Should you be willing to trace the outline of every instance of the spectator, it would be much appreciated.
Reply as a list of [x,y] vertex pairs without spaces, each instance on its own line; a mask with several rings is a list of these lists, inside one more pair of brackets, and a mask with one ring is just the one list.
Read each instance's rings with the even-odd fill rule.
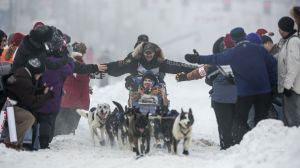
[[247,122],[249,111],[253,104],[255,108],[255,125],[261,120],[266,119],[268,115],[268,110],[271,104],[271,93],[272,87],[275,87],[277,82],[276,60],[261,46],[245,41],[246,35],[243,29],[238,27],[231,30],[230,34],[237,47],[228,50],[222,53],[208,56],[200,56],[193,54],[187,54],[184,59],[192,63],[204,64],[202,63],[217,65],[230,65],[233,71],[237,88],[237,95],[236,114],[234,120],[233,129],[234,143],[240,143],[243,136],[249,129]]
[[12,63],[15,55],[15,53],[17,49],[24,37],[24,34],[17,32],[15,33],[14,33],[9,37],[11,37],[8,41],[8,48],[4,50],[0,58],[0,61]]
[[[53,47],[46,43],[53,39],[52,38],[53,33],[57,31],[58,32],[62,33],[60,30],[52,26],[43,25],[39,25],[30,31],[30,34],[25,36],[18,49],[15,55],[14,62],[13,61],[12,71],[16,70],[17,68],[24,67],[26,61],[32,57],[36,57],[40,59],[45,65],[47,69],[56,69],[60,68],[65,65],[68,61],[72,60],[72,59],[68,57],[68,51],[66,46],[64,46],[62,52],[66,52],[65,57],[64,57],[59,61],[52,62],[48,60],[47,62],[46,59],[48,57],[48,53],[51,53],[50,49],[48,49]],[[106,70],[106,66],[105,65],[95,64],[90,64],[86,65],[75,63],[75,66],[74,71],[78,73],[84,74],[89,73],[93,73],[101,71]]]
[[274,56],[273,57],[277,59],[278,53],[280,49],[277,44],[274,44],[272,39],[271,38],[271,37],[265,35],[261,37],[264,48],[267,49],[270,54]]
[[[37,120],[40,125],[39,132],[39,137],[40,145],[41,149],[45,149],[49,148],[49,143],[51,143],[54,134],[56,117],[60,109],[61,98],[63,94],[63,88],[64,82],[67,76],[72,74],[74,70],[74,60],[68,60],[68,62],[61,67],[57,69],[46,69],[43,75],[42,82],[48,86],[53,87],[54,94],[54,98],[46,102],[42,107],[38,109]],[[48,44],[50,52],[48,56],[45,61],[57,62],[60,61],[66,57],[65,53],[63,49],[64,42],[62,33],[58,31],[55,31],[51,40]]]
[[262,43],[261,37],[256,33],[250,33],[246,36],[246,40],[250,41],[252,43],[256,44],[261,45]]
[[41,90],[41,92],[35,92],[35,84],[41,76],[45,69],[45,66],[36,58],[31,58],[28,62],[25,67],[20,68],[15,71],[13,75],[8,76],[5,81],[6,92],[6,96],[12,99],[17,101],[17,105],[14,106],[15,118],[16,124],[17,138],[18,140],[16,144],[9,143],[9,137],[5,141],[6,146],[17,149],[17,150],[22,149],[22,146],[25,133],[27,129],[31,128],[35,120],[36,110],[53,97],[53,92],[47,87]]
[[280,51],[278,55],[278,92],[284,94],[284,111],[287,121],[288,126],[300,126],[300,105],[299,107],[300,101],[300,41],[299,37],[295,35],[296,31],[294,28],[294,22],[292,18],[286,16],[281,18],[278,23],[279,31],[282,38],[281,40],[283,44]]
[[298,30],[297,34],[299,37],[300,25],[300,6],[294,6],[290,11],[290,15],[294,18],[297,25],[297,32]]
[[2,55],[2,53],[4,49],[4,48],[7,44],[7,36],[5,32],[1,30],[0,31],[0,55]]
[[[228,148],[233,145],[232,133],[233,120],[235,113],[235,106],[237,94],[236,89],[232,75],[232,69],[228,66],[209,66],[208,69],[206,64],[203,69],[206,72],[198,72],[202,70],[200,69],[194,70],[183,77],[181,75],[185,73],[180,73],[176,76],[178,81],[183,81],[182,79],[190,80],[202,78],[203,74],[207,76],[205,80],[208,85],[212,86],[212,88],[209,92],[211,96],[211,105],[214,110],[218,126],[219,137],[220,141],[220,148],[223,150]],[[226,34],[225,38],[223,37],[219,38],[214,44],[213,49],[213,53],[216,54],[222,52],[227,49],[234,47],[234,45],[231,39],[230,34]]]
[[[73,75],[68,76],[64,84],[64,94],[62,98],[61,105],[62,108],[58,114],[55,124],[55,131],[54,135],[63,135],[67,134],[74,133],[77,128],[80,119],[80,115],[76,111],[76,109],[83,109],[88,110],[90,102],[89,91],[89,83],[90,79],[88,74],[78,74],[74,73]],[[86,52],[86,45],[83,43],[79,43],[75,42],[72,46],[73,46],[73,52],[72,54],[74,61],[84,65],[83,57]]]

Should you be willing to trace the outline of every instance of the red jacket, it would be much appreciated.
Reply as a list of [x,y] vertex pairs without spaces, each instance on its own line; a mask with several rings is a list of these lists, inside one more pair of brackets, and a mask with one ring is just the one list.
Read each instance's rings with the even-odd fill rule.
[[[62,108],[78,108],[88,110],[89,108],[90,101],[89,92],[89,83],[90,79],[88,74],[75,74],[68,76],[64,84],[64,92],[65,92],[62,98],[61,105]],[[75,57],[76,61],[76,62],[83,63],[82,57]]]

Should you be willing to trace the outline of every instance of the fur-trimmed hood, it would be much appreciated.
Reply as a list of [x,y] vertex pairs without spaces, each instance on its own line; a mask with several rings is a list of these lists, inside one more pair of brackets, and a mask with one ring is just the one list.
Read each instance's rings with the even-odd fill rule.
[[143,42],[137,46],[132,53],[133,58],[137,60],[140,60],[145,57],[144,56],[143,54],[145,45],[153,45],[153,46],[155,49],[155,54],[153,60],[158,63],[162,63],[165,59],[164,55],[161,49],[157,44],[149,42]]

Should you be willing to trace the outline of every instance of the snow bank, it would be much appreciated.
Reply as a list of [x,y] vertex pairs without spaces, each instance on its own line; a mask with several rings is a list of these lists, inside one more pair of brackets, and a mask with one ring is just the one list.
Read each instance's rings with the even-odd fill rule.
[[236,145],[225,151],[219,153],[223,158],[217,163],[213,163],[210,167],[221,167],[250,168],[280,168],[284,167],[295,168],[300,168],[300,162],[299,158],[300,152],[300,128],[293,127],[291,128],[283,126],[283,123],[280,121],[269,119],[260,122],[256,127],[245,135],[240,145]]

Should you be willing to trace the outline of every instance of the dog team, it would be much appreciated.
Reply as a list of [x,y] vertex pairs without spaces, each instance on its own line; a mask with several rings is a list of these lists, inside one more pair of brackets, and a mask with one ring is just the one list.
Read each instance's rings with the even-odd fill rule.
[[182,110],[179,114],[175,109],[163,115],[154,116],[149,113],[145,114],[141,113],[136,107],[130,108],[125,107],[125,111],[123,108],[118,102],[113,101],[113,104],[117,107],[112,111],[109,104],[105,103],[98,104],[97,107],[93,107],[90,111],[79,109],[77,111],[82,117],[87,118],[91,137],[94,145],[99,144],[103,147],[108,139],[110,144],[113,148],[117,140],[118,145],[121,149],[125,147],[130,147],[139,157],[150,152],[150,140],[153,135],[153,125],[151,120],[155,118],[159,118],[160,126],[160,131],[165,148],[167,148],[169,152],[177,153],[177,146],[179,141],[183,139],[183,154],[188,155],[189,153],[189,147],[191,142],[192,130],[192,126],[194,122],[194,119],[191,108],[187,113]]

